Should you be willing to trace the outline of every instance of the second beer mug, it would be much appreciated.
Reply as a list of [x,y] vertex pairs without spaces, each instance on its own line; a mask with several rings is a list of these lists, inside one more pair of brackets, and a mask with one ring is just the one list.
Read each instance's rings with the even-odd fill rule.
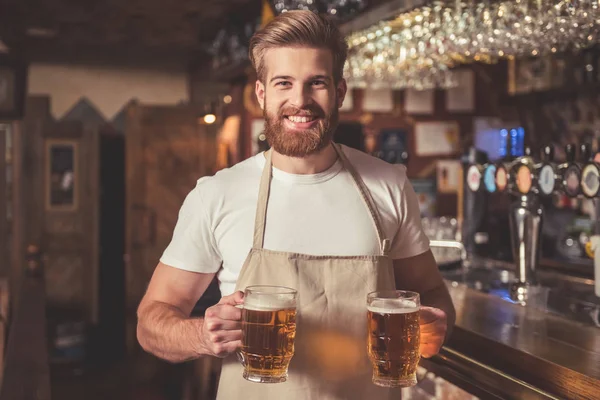
[[367,297],[368,321],[368,354],[373,366],[373,383],[380,386],[389,387],[407,387],[417,384],[416,371],[420,357],[419,347],[420,343],[420,334],[419,317],[420,299],[418,293],[405,291],[384,291],[370,293]]
[[246,288],[242,313],[242,347],[239,354],[244,368],[243,377],[250,381],[264,383],[276,383],[286,381],[288,374],[288,367],[294,352],[294,342],[296,330],[296,290],[284,287],[270,286],[251,286]]

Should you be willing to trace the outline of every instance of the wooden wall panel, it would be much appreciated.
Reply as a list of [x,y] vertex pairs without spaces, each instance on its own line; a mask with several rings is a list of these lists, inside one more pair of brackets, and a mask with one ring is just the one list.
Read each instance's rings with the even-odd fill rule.
[[[29,245],[40,246],[48,275],[46,280],[48,304],[52,306],[79,310],[86,320],[93,323],[97,322],[98,264],[98,205],[99,201],[98,182],[98,134],[96,128],[85,128],[81,122],[56,122],[50,117],[49,97],[28,97],[22,129],[15,141],[15,175],[15,204],[19,203],[15,209],[15,262],[13,276],[18,281],[23,273],[24,249]],[[48,194],[49,188],[48,151],[50,143],[72,143],[76,149],[75,158],[75,181],[76,203],[73,208],[61,209],[49,206]]]
[[165,107],[133,104],[128,112],[128,120],[126,138],[127,181],[126,185],[127,251],[126,281],[128,346],[130,350],[136,348],[135,335],[135,312],[160,257],[172,238],[173,230],[177,221],[179,210],[186,196],[195,186],[196,182],[200,177],[214,173],[216,154],[215,128],[197,122],[203,111],[191,106]]

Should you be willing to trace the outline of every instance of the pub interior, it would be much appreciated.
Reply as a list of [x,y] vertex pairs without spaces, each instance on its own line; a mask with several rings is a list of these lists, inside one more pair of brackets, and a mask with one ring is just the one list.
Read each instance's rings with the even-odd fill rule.
[[[161,254],[170,241],[182,201],[200,177],[209,176],[267,149],[263,113],[254,94],[256,76],[248,59],[248,42],[253,33],[279,13],[302,8],[324,13],[337,20],[350,48],[344,74],[349,87],[334,140],[394,164],[404,164],[418,198],[423,227],[457,312],[455,329],[438,355],[420,362],[416,386],[403,389],[402,399],[600,399],[600,248],[600,102],[600,3],[596,0],[216,0],[130,1],[7,0],[0,7],[0,155],[0,293],[0,400],[98,399],[201,400],[215,398],[221,361],[208,357],[173,365],[144,352],[136,340],[136,309]],[[215,280],[191,313],[199,317],[221,297]]]

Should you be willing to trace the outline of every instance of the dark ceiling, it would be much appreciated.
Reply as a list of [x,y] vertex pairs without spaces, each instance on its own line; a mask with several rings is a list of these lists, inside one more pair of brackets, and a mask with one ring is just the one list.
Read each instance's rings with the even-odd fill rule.
[[[31,62],[37,61],[118,64],[140,64],[148,66],[175,66],[204,64],[210,59],[207,50],[220,29],[229,26],[241,27],[245,23],[258,21],[262,7],[262,0],[0,0],[0,40],[10,47],[10,51]],[[354,22],[376,23],[392,11],[405,7],[411,0],[367,0],[367,8],[347,26],[355,29],[367,27]]]
[[139,62],[171,62],[192,61],[196,58],[205,57],[205,51],[219,29],[236,21],[247,21],[260,16],[261,0],[39,0],[0,0],[0,39],[12,50],[23,54],[31,61],[109,61],[114,60],[126,61],[135,59]]

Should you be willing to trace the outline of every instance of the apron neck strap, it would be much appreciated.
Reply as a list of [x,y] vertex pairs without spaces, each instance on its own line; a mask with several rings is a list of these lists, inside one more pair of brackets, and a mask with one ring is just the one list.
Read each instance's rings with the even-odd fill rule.
[[[370,213],[380,244],[381,255],[387,255],[390,249],[391,241],[386,239],[382,227],[380,214],[364,182],[344,153],[340,145],[333,143],[333,146],[345,169],[350,173],[363,201]],[[272,150],[268,150],[265,154],[265,164],[262,175],[259,190],[255,222],[253,245],[254,249],[262,249],[264,245],[264,240],[268,202],[270,191],[270,185],[272,177]]]
[[270,185],[272,177],[272,150],[270,149],[264,153],[266,158],[260,183],[255,221],[253,244],[254,249],[262,249],[264,245],[264,240],[267,209],[270,191]]

